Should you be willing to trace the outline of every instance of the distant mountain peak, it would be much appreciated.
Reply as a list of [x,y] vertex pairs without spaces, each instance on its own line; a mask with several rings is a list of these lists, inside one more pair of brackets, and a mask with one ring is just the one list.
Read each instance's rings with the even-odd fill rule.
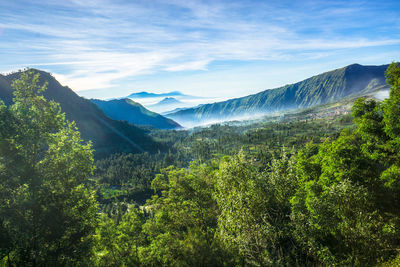
[[174,104],[183,103],[180,101],[175,98],[171,97],[166,97],[156,104],[156,105],[169,104]]
[[154,93],[143,91],[141,92],[133,93],[127,96],[129,98],[146,98],[165,97],[182,96],[186,96],[184,94],[179,91],[175,91],[164,93]]

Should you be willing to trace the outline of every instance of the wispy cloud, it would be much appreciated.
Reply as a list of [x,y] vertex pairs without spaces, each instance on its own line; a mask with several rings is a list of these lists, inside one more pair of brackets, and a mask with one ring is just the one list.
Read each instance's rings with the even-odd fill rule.
[[381,13],[378,17],[374,12],[378,3],[357,1],[304,1],[300,4],[292,1],[222,1],[168,0],[146,1],[76,0],[62,1],[44,0],[39,5],[27,0],[5,1],[0,3],[0,56],[7,58],[0,65],[0,70],[18,66],[23,67],[27,66],[43,68],[53,72],[60,81],[76,90],[100,89],[121,86],[120,82],[126,79],[142,75],[155,75],[165,72],[208,71],[211,63],[225,61],[264,61],[268,64],[275,61],[289,62],[295,58],[301,57],[305,60],[322,59],[337,54],[339,50],[351,49],[355,50],[376,47],[396,46],[400,44],[400,35],[392,34],[382,34],[390,31],[396,17],[391,10],[399,5],[395,1],[383,4],[378,7]]

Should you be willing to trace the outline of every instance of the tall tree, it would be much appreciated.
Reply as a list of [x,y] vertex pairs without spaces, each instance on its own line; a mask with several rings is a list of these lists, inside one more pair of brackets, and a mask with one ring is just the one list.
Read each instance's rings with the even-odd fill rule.
[[396,254],[400,246],[399,230],[400,226],[400,214],[399,210],[400,198],[400,122],[399,118],[400,112],[399,106],[400,102],[400,66],[396,63],[392,63],[386,73],[388,83],[391,87],[389,98],[382,103],[378,103],[374,100],[364,98],[356,101],[353,107],[353,114],[357,129],[353,131],[343,131],[336,141],[328,139],[320,146],[309,145],[298,156],[297,168],[299,176],[300,186],[292,200],[292,218],[296,228],[295,235],[306,251],[324,264],[337,265],[366,266],[373,266],[383,259],[387,259]]
[[290,219],[291,208],[289,200],[294,193],[297,186],[297,181],[294,170],[294,159],[283,153],[282,159],[274,159],[266,170],[258,171],[251,161],[247,160],[242,152],[235,156],[222,162],[219,170],[215,196],[221,212],[219,216],[219,234],[225,245],[233,250],[237,250],[246,264],[253,266],[286,266],[307,265],[306,258],[302,253],[291,234],[293,230]]
[[11,265],[25,266],[50,265],[85,265],[91,256],[92,238],[97,222],[97,206],[93,193],[85,188],[84,183],[86,179],[93,171],[93,161],[91,144],[83,144],[74,122],[67,122],[58,104],[52,101],[48,101],[41,95],[46,89],[46,85],[39,85],[39,75],[30,70],[23,73],[19,79],[13,82],[14,94],[13,104],[8,108],[0,102],[0,227],[1,231],[0,246],[0,259]]
[[216,168],[216,164],[211,164],[207,166],[192,164],[189,170],[170,167],[161,171],[163,172],[152,181],[152,186],[156,191],[160,192],[160,196],[154,196],[148,203],[152,214],[143,227],[148,240],[148,245],[141,250],[143,265],[158,266],[220,266],[233,264],[233,257],[224,250],[215,234],[217,227],[218,208],[212,196],[214,183],[213,174]]

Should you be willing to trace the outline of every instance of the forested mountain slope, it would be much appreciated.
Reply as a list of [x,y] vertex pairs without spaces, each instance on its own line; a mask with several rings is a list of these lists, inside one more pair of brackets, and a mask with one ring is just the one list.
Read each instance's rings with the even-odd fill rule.
[[362,95],[386,87],[384,73],[389,65],[375,66],[363,66],[358,64],[354,64],[343,68],[317,75],[297,83],[270,90],[266,90],[256,94],[211,104],[207,104],[197,108],[192,108],[183,110],[167,115],[170,118],[182,124],[186,122],[195,122],[199,123],[216,120],[223,120],[232,119],[236,117],[257,114],[265,114],[278,111],[309,107],[321,104],[333,102],[349,96]]
[[122,120],[127,121],[133,124],[140,125],[149,125],[161,129],[173,129],[182,127],[177,123],[159,114],[148,110],[140,104],[130,99],[126,98],[124,99],[120,99],[105,101],[97,99],[92,99],[90,100],[99,107],[111,118],[117,120]]
[[[62,86],[52,75],[46,72],[38,70],[32,70],[36,73],[40,73],[40,83],[48,82],[48,88],[43,94],[46,99],[53,100],[60,103],[63,112],[65,112],[68,120],[75,121],[78,128],[82,135],[83,139],[92,141],[98,156],[119,152],[131,152],[131,153],[148,151],[153,152],[163,148],[144,132],[145,131],[128,123],[114,120],[106,116],[103,111],[90,101],[77,95],[70,88]],[[7,104],[11,104],[13,96],[11,87],[12,81],[18,78],[22,72],[17,72],[4,76],[0,74],[0,98]]]

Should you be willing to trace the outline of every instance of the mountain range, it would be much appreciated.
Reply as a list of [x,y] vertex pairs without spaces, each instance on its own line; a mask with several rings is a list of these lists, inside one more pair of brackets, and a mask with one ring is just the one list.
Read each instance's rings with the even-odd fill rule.
[[[32,69],[36,73],[40,73],[40,84],[48,82],[48,88],[43,94],[46,99],[55,101],[59,103],[68,120],[75,121],[83,139],[87,141],[92,140],[97,157],[101,157],[113,153],[130,152],[134,153],[147,151],[152,153],[162,149],[162,145],[156,142],[148,135],[146,131],[127,122],[114,120],[110,118],[98,107],[90,101],[77,95],[70,88],[62,86],[50,73]],[[13,92],[11,85],[12,81],[18,78],[22,72],[17,72],[7,75],[0,75],[0,98],[7,105],[12,104]]]
[[191,108],[197,108],[205,104],[199,104],[193,107],[176,108],[175,109],[159,113],[164,116],[165,116],[169,114],[175,113],[179,111],[184,110]]
[[163,129],[173,129],[182,128],[179,124],[157,113],[150,111],[144,107],[140,104],[128,98],[120,99],[105,101],[104,100],[92,99],[90,100],[103,110],[106,115],[113,119],[127,121],[133,124],[138,125],[147,125],[152,126],[156,128]]
[[[33,70],[40,75],[40,83],[48,82],[48,90],[43,93],[46,98],[58,102],[69,120],[74,120],[82,134],[83,140],[92,140],[97,155],[119,152],[154,152],[163,149],[163,145],[153,140],[144,129],[137,127],[132,124],[147,125],[163,129],[173,129],[189,125],[198,125],[206,123],[250,117],[272,113],[310,107],[333,102],[352,97],[367,95],[376,95],[382,92],[387,92],[388,88],[385,81],[385,71],[388,65],[374,66],[365,66],[354,64],[338,69],[320,74],[294,84],[287,85],[248,96],[210,104],[206,104],[191,108],[181,109],[163,116],[148,110],[140,104],[128,99],[122,99],[106,101],[98,100],[90,100],[80,97],[69,88],[63,86],[49,73],[38,70]],[[0,75],[0,97],[7,105],[11,105],[13,95],[11,85],[12,81],[20,76],[21,71],[7,75]],[[161,95],[143,92],[138,94],[143,96],[150,95]],[[173,97],[166,97],[165,102],[175,101]],[[171,92],[162,95],[171,94],[183,94],[179,92]]]
[[248,96],[210,104],[206,104],[199,107],[186,109],[164,115],[185,126],[190,125],[197,125],[211,122],[235,119],[234,118],[258,115],[263,115],[280,111],[285,111],[300,108],[305,108],[336,101],[352,96],[359,96],[374,92],[381,90],[387,90],[387,86],[385,80],[385,71],[389,65],[373,66],[363,66],[358,64],[355,64],[317,75],[297,83],[283,86],[275,89],[266,90],[259,93]]

